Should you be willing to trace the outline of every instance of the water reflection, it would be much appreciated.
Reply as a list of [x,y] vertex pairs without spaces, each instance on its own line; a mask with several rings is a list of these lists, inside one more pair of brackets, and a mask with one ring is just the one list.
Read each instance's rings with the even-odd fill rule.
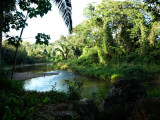
[[[25,81],[24,88],[27,90],[34,90],[42,92],[43,91],[49,91],[53,89],[60,91],[67,91],[67,85],[64,85],[65,83],[64,79],[65,80],[69,80],[73,81],[77,80],[78,81],[83,82],[83,90],[82,95],[91,95],[91,93],[96,92],[100,90],[104,90],[109,85],[110,87],[110,83],[95,79],[92,79],[75,74],[70,72],[62,71],[57,71],[59,70],[54,71],[53,66],[52,64],[45,64],[47,65],[42,65],[30,66],[19,68],[16,69],[16,72],[24,72],[39,73],[46,72],[56,73],[60,73],[57,75],[47,76],[43,77],[33,78]],[[148,89],[152,90],[156,89],[160,89],[160,82],[158,81],[159,82],[149,83],[144,83],[144,86]]]
[[64,79],[65,80],[78,81],[83,82],[83,93],[84,95],[91,94],[93,92],[98,92],[96,91],[101,90],[105,88],[106,84],[107,83],[103,81],[93,80],[95,79],[90,79],[86,77],[81,76],[76,74],[65,71],[53,71],[49,73],[60,73],[57,75],[47,76],[43,77],[33,78],[25,81],[24,89],[25,88],[27,90],[34,90],[42,92],[43,91],[49,91],[53,89],[54,88],[59,91],[63,91],[67,92],[67,85],[64,85],[65,83]]

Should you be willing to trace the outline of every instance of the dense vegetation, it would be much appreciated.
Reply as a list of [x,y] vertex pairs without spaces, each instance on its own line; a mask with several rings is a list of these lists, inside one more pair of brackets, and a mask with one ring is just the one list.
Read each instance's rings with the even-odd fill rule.
[[[42,63],[49,62],[53,61],[54,57],[52,56],[54,56],[53,49],[53,45],[51,44],[47,46],[47,45],[31,44],[29,43],[31,42],[23,42],[20,46],[18,50],[18,53],[16,59],[16,63],[19,64],[27,64]],[[4,61],[5,62],[1,65],[9,64],[7,65],[11,65],[13,64],[14,56],[16,48],[12,45],[8,45],[7,41],[3,41],[2,46],[2,58]]]
[[79,94],[78,91],[73,90],[73,87],[71,86],[67,94],[63,92],[61,92],[55,91],[54,86],[53,89],[51,91],[47,92],[27,91],[26,92],[23,88],[23,81],[13,81],[13,84],[11,81],[8,77],[6,77],[8,74],[9,73],[4,70],[0,70],[0,77],[1,75],[0,84],[0,119],[3,120],[10,120],[14,119],[19,120],[46,120],[50,119],[49,116],[46,116],[44,115],[40,112],[42,108],[46,105],[54,106],[61,103],[69,103],[80,98]]
[[[14,72],[14,67],[16,63],[16,60],[18,48],[20,44],[23,40],[22,39],[23,32],[26,26],[27,27],[28,26],[27,19],[29,18],[31,19],[38,16],[42,17],[50,11],[51,11],[52,6],[52,2],[54,2],[57,6],[67,27],[70,32],[72,31],[72,20],[71,16],[72,14],[72,10],[71,1],[53,0],[54,1],[48,0],[9,0],[7,1],[1,1],[0,8],[0,67],[1,69],[2,58],[1,60],[2,52],[2,33],[5,33],[5,37],[7,38],[8,43],[14,45],[16,48],[13,63],[13,70]],[[50,36],[45,34],[46,33],[37,33],[37,36],[35,36],[37,45],[38,44],[43,44],[48,45],[48,41],[50,38]],[[13,29],[20,32],[20,35],[18,36],[9,35],[10,29]],[[25,14],[24,12],[25,10]]]
[[61,60],[67,60],[56,65],[63,68],[70,67],[77,72],[92,77],[103,79],[112,79],[116,77],[123,78],[134,78],[141,81],[152,80],[157,77],[160,72],[159,62],[160,50],[160,22],[158,18],[159,12],[156,13],[155,8],[158,9],[159,4],[155,2],[151,8],[149,3],[143,3],[139,1],[115,1],[105,0],[97,6],[95,3],[90,4],[85,8],[84,13],[86,20],[80,24],[76,26],[73,30],[73,34],[66,37],[62,35],[59,40],[54,43],[60,45],[55,49],[57,56],[61,56]]
[[[53,104],[63,102],[71,100],[68,93],[68,95],[64,93],[53,91],[43,93],[39,93],[34,91],[32,92],[28,92],[24,91],[23,86],[23,81],[11,81],[9,78],[10,74],[9,74],[2,68],[6,65],[14,64],[16,63],[18,64],[27,63],[46,62],[51,57],[52,53],[51,47],[46,47],[45,45],[39,46],[41,45],[30,45],[30,43],[22,43],[22,36],[24,28],[29,25],[27,23],[27,18],[37,17],[38,15],[42,17],[50,11],[52,7],[52,1],[56,4],[60,12],[65,23],[69,29],[69,31],[72,31],[71,6],[71,1],[53,0],[54,1],[48,0],[6,0],[8,1],[1,0],[0,7],[0,119],[5,120],[9,120],[16,119],[20,120],[43,119],[48,119],[46,116],[38,117],[35,114],[45,104]],[[48,44],[49,36],[42,33],[38,33],[36,37],[37,40],[36,43],[43,44]],[[9,33],[11,28],[17,31],[21,30],[20,32],[20,36],[10,36]],[[3,41],[3,49],[2,46],[2,33],[6,35],[7,41]],[[24,11],[26,11],[27,15],[24,15]],[[14,72],[14,66],[13,69]],[[18,55],[17,53],[18,50]]]
[[[147,0],[143,2],[140,0],[134,1],[128,0],[124,1],[108,0],[104,0],[98,5],[94,3],[89,4],[84,11],[84,15],[86,16],[86,20],[81,23],[74,28],[72,34],[65,36],[61,35],[60,39],[49,45],[43,45],[31,44],[27,42],[18,43],[19,47],[16,60],[17,64],[45,62],[53,62],[55,68],[60,69],[72,69],[73,71],[86,76],[100,80],[109,80],[113,82],[122,78],[132,78],[139,81],[143,81],[148,93],[149,97],[160,97],[159,89],[150,90],[150,88],[146,82],[160,79],[160,26],[160,3],[156,0],[155,1]],[[41,93],[35,91],[29,92],[24,90],[22,81],[11,81],[8,77],[9,73],[2,69],[0,69],[0,119],[4,120],[17,119],[24,119],[28,120],[35,119],[48,119],[47,116],[43,116],[39,117],[39,111],[46,105],[52,105],[66,102],[69,103],[80,98],[80,94],[78,91],[82,85],[78,83],[72,83],[68,80],[65,81],[69,86],[69,90],[67,94],[62,92],[52,91]],[[2,51],[0,51],[0,56],[2,53],[2,65],[4,66],[13,64],[17,41],[11,41],[15,44],[10,45],[11,39],[7,39],[10,41],[3,41],[2,46]],[[93,94],[91,97],[96,99],[105,97],[109,89]],[[14,10],[16,0],[9,0],[13,2],[11,9],[6,8],[7,11],[3,10],[5,14],[12,13]],[[44,15],[43,10],[35,13],[30,8],[30,18],[35,17],[38,15]],[[25,4],[20,0],[22,10],[28,9],[30,5]],[[44,37],[41,33],[37,40],[42,44],[41,38]],[[6,28],[12,24],[9,22],[5,21]],[[36,1],[29,0],[29,2],[39,5]],[[27,24],[23,22],[23,25],[18,27],[22,28]],[[0,31],[6,32],[1,27]],[[40,1],[44,3],[44,0]],[[70,25],[70,31],[72,28]],[[1,48],[1,42],[0,44],[0,50]],[[48,43],[47,39],[45,42]],[[47,13],[49,9],[45,12]],[[11,21],[15,24],[15,22]]]

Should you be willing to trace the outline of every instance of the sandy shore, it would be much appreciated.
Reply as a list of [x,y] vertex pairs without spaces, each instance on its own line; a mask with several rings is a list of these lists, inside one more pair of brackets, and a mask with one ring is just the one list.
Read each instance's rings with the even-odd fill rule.
[[54,75],[58,75],[58,73],[14,73],[13,79],[16,80],[25,80],[38,77],[47,76]]

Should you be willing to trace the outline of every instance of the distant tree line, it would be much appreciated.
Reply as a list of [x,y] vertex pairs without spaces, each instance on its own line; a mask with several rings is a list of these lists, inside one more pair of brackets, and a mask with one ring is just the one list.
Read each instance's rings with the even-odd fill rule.
[[[54,57],[53,50],[53,45],[49,44],[48,46],[46,45],[30,44],[30,42],[24,42],[19,46],[18,53],[16,59],[16,63],[19,64],[30,64],[46,62],[51,62],[49,61],[53,60],[53,55]],[[2,46],[2,56],[3,62],[10,65],[13,64],[14,55],[16,48],[12,45],[8,45],[7,41],[3,41]]]

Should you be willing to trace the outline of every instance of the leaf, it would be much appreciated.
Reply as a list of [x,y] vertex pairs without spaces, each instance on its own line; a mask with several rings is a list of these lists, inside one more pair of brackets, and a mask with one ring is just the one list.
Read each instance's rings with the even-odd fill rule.
[[43,104],[48,103],[46,102],[50,101],[50,98],[46,97],[45,98],[43,101]]
[[42,45],[43,44],[48,45],[50,38],[50,36],[48,35],[43,34],[45,33],[38,33],[36,37],[35,36],[36,40],[36,44],[38,44]]
[[14,29],[15,27],[15,25],[12,25],[11,28]]
[[69,29],[70,33],[72,32],[72,14],[71,10],[72,12],[71,0],[54,0],[54,3],[57,5],[61,15],[62,15],[62,17],[65,22],[65,23]]

